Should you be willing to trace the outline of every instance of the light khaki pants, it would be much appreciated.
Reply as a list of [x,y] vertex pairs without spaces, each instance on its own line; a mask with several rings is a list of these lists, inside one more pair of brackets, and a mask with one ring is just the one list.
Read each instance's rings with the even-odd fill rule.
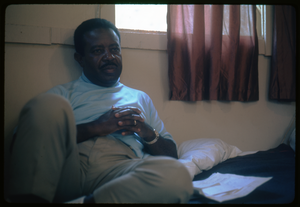
[[52,202],[64,202],[93,193],[96,203],[184,203],[188,201],[193,192],[192,183],[187,169],[175,159],[164,156],[149,156],[143,159],[136,157],[132,150],[119,140],[111,136],[93,138],[76,145],[76,126],[72,109],[68,101],[63,97],[52,94],[41,94],[27,103],[21,111],[16,139],[14,143],[10,162],[8,195],[33,194]]

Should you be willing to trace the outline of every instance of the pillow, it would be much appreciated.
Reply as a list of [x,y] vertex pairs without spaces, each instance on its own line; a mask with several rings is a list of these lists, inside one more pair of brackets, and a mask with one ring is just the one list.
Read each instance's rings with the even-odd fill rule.
[[192,179],[196,175],[200,173],[204,170],[208,170],[219,163],[231,158],[238,156],[242,151],[236,147],[228,144],[217,138],[201,138],[199,139],[189,140],[182,143],[180,145],[178,148],[178,153],[179,161],[184,164],[187,168],[190,174]]

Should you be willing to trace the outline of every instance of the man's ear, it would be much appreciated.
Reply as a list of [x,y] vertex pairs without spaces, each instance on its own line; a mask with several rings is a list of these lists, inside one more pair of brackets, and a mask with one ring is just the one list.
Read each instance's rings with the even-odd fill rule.
[[83,56],[76,52],[74,54],[74,59],[79,63],[82,68],[84,67],[83,60]]

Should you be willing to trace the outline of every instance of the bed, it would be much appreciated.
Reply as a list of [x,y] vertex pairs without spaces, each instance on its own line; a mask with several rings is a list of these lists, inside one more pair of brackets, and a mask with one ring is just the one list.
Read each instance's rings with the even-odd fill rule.
[[[295,128],[292,128],[285,142],[274,148],[264,151],[241,152],[237,147],[228,144],[219,139],[206,138],[191,140],[184,142],[180,145],[178,150],[179,154],[179,159],[188,169],[193,181],[197,181],[206,179],[214,173],[227,173],[245,176],[272,177],[272,179],[259,186],[249,194],[243,197],[233,199],[221,202],[223,204],[287,204],[297,202],[296,192],[295,161]],[[201,195],[195,191],[193,196],[188,203],[192,204],[218,204],[219,202]]]

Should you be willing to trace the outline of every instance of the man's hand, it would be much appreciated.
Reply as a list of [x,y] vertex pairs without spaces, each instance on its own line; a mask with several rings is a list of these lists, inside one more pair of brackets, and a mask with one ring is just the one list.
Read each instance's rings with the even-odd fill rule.
[[[154,132],[152,127],[146,123],[145,123],[143,119],[142,120],[134,118],[132,121],[132,119],[128,119],[120,120],[118,123],[119,126],[126,130],[122,132],[122,135],[129,135],[134,133],[134,132],[138,134],[141,138],[146,139],[149,137],[153,137],[153,135],[155,136]],[[114,116],[118,117],[122,117],[124,115],[125,118],[127,116],[125,114],[121,113],[118,113]],[[139,116],[139,114],[132,114],[133,117]],[[139,111],[138,109],[134,109],[135,112]]]
[[77,125],[77,143],[82,142],[90,138],[97,136],[105,136],[120,130],[126,131],[126,134],[131,133],[139,130],[135,124],[136,122],[143,123],[144,119],[140,116],[141,112],[139,109],[130,107],[120,108],[115,108],[114,106],[108,111],[102,115],[96,120],[88,123]]
[[123,136],[133,134],[134,132],[138,134],[141,138],[148,140],[154,137],[155,135],[153,129],[151,126],[144,122],[144,118],[140,117],[141,112],[139,109],[131,107],[122,108],[118,108],[112,107],[108,112],[104,114],[96,120],[96,124],[98,125],[101,130],[100,135],[103,136],[107,135],[119,130],[124,130],[122,133]]
[[[118,124],[125,127],[127,131],[122,132],[122,135],[126,135],[131,134],[135,132],[145,141],[148,142],[153,140],[156,136],[152,127],[145,122],[143,121],[136,120],[136,122],[132,122],[132,120],[123,120],[125,121],[120,121]],[[150,145],[146,144],[144,146],[144,150],[148,153],[152,155],[161,155],[173,157],[177,159],[178,159],[177,150],[176,151],[176,146],[172,140],[166,139],[161,136],[160,136],[158,140],[153,144]]]
[[125,130],[125,132],[121,133],[124,135],[131,134],[134,132],[139,131],[138,127],[137,127],[136,123],[143,123],[144,119],[140,116],[141,112],[139,109],[131,107],[121,108],[116,108],[113,106],[110,110],[98,118],[95,122],[96,127],[98,128],[98,133],[96,133],[100,136],[104,136],[115,132],[121,130]]
[[[120,130],[122,130],[122,135],[127,135],[137,133],[141,138],[147,142],[151,141],[155,138],[155,134],[151,126],[144,122],[144,119],[140,116],[141,112],[139,109],[130,107],[122,108],[117,108],[113,107],[108,111],[102,115],[96,120],[92,122],[83,124],[77,125],[77,143],[82,142],[90,138],[97,136],[105,136]],[[177,155],[176,145],[170,140],[164,138],[160,136],[158,140],[154,144],[150,145],[145,144],[145,151],[152,155],[163,155],[178,158]]]

